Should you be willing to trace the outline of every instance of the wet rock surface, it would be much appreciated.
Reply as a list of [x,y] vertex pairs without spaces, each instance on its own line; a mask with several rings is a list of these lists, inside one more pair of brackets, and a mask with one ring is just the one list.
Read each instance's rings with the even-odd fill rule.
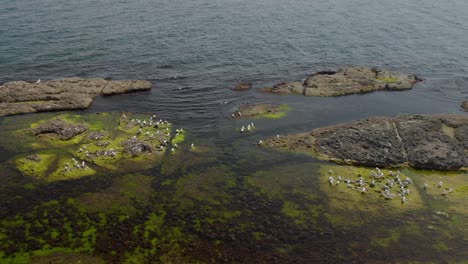
[[77,125],[70,123],[64,121],[59,119],[55,119],[42,124],[39,126],[31,130],[34,135],[53,134],[58,138],[62,140],[68,140],[74,137],[87,131],[87,127],[84,125]]
[[304,82],[297,82],[297,81],[278,84],[270,88],[263,89],[264,92],[268,92],[276,94],[287,95],[322,96],[338,96],[350,94],[356,94],[384,90],[391,91],[406,90],[411,89],[414,85],[422,80],[416,76],[388,70],[365,67],[348,67],[333,71],[322,71],[314,73],[306,78]]
[[468,111],[468,100],[467,100],[463,102],[461,106],[463,110],[464,108],[464,111]]
[[379,117],[371,118],[351,123],[316,129],[310,132],[267,139],[262,145],[296,152],[307,153],[325,160],[329,160],[341,163],[367,166],[394,167],[408,165],[417,169],[443,170],[458,170],[468,167],[468,138],[467,134],[468,126],[468,117],[461,115],[441,115],[437,116],[417,115],[403,115],[395,118]]
[[5,83],[0,86],[0,116],[40,112],[44,112],[65,110],[84,109],[90,107],[95,97],[99,95],[111,95],[151,89],[152,84],[148,81],[136,80],[116,80],[94,79],[67,78],[69,79],[52,80],[48,81],[31,83],[23,81],[14,81]]

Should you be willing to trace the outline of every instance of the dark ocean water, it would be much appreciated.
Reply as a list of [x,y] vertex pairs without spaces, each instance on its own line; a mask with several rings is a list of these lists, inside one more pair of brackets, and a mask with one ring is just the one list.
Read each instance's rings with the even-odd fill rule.
[[[187,128],[197,141],[219,148],[218,157],[224,165],[235,159],[239,167],[231,168],[239,177],[258,168],[269,168],[276,163],[279,154],[264,153],[264,163],[251,160],[245,163],[238,161],[249,158],[252,145],[260,139],[278,134],[303,132],[320,126],[330,125],[372,116],[393,116],[405,113],[460,113],[460,103],[468,98],[468,1],[464,0],[392,0],[293,0],[289,1],[269,0],[248,1],[244,0],[89,0],[71,1],[49,0],[0,0],[0,83],[13,80],[44,80],[75,76],[87,78],[144,79],[152,81],[154,85],[153,91],[97,99],[85,113],[112,111],[156,112],[181,127]],[[260,93],[258,89],[281,81],[300,80],[315,71],[337,68],[351,65],[376,66],[418,75],[425,80],[412,90],[401,92],[381,92],[332,98],[308,98],[300,96],[282,96]],[[256,120],[258,130],[251,135],[241,136],[236,130],[246,122],[229,120],[229,112],[237,106],[247,102],[271,102],[289,104],[292,109],[288,117],[280,120]],[[336,244],[354,238],[355,234],[336,231],[336,241],[327,237],[327,243]],[[246,92],[233,92],[230,88],[243,81],[253,82],[255,88]],[[9,160],[10,154],[0,149],[1,161]],[[61,184],[46,190],[60,193]],[[323,261],[329,252],[318,246],[323,254],[319,259]],[[410,250],[399,256],[412,258],[414,253]],[[303,263],[313,259],[313,255],[304,254]],[[388,262],[394,252],[385,252]],[[422,239],[428,239],[431,235],[425,234]]]
[[[167,111],[166,115],[183,123],[194,120],[204,132],[210,129],[209,122],[219,114],[219,104],[224,101],[239,103],[246,100],[291,101],[312,123],[335,122],[371,115],[393,115],[406,112],[438,113],[459,112],[459,103],[468,97],[468,15],[468,2],[461,0],[438,1],[424,0],[406,1],[336,0],[250,1],[240,0],[202,1],[162,1],[140,0],[131,1],[89,0],[66,2],[55,0],[29,1],[2,0],[0,9],[0,81],[50,79],[73,76],[86,77],[138,78],[152,80],[156,86],[152,93],[99,101],[95,105],[95,110],[122,109]],[[252,81],[257,89],[279,81],[302,79],[314,71],[336,68],[347,65],[362,65],[379,66],[419,75],[427,80],[412,91],[399,93],[377,93],[369,95],[327,99],[270,97],[253,91],[248,93],[233,93],[226,89],[242,81]],[[317,109],[326,110],[326,117],[314,114]]]

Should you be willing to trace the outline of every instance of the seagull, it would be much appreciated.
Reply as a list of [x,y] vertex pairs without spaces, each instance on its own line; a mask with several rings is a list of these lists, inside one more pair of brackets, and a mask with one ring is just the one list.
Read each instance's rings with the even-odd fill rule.
[[37,84],[41,83],[41,79],[39,79],[36,81],[36,85]]
[[259,140],[258,145],[264,144],[263,143],[263,141],[261,140]]

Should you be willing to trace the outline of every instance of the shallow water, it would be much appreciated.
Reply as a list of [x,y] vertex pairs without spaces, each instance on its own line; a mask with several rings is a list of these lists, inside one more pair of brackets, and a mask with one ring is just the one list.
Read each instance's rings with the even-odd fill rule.
[[[155,196],[137,207],[139,213],[119,222],[119,214],[106,212],[109,226],[99,226],[100,216],[97,212],[78,213],[75,204],[65,203],[68,198],[85,202],[84,193],[109,193],[106,188],[122,181],[118,173],[74,181],[46,184],[30,189],[35,180],[17,174],[8,162],[18,151],[0,149],[2,196],[1,217],[11,222],[15,216],[62,221],[70,218],[78,233],[86,227],[95,226],[100,234],[94,244],[94,254],[109,261],[120,262],[129,254],[139,255],[138,248],[150,248],[151,242],[137,240],[133,229],[151,219],[151,213],[160,216],[165,213],[158,251],[145,261],[174,262],[280,262],[326,263],[361,262],[378,263],[420,261],[452,262],[466,260],[466,233],[458,232],[467,213],[451,213],[449,219],[433,220],[434,212],[446,206],[443,201],[423,196],[426,207],[394,217],[385,217],[385,207],[381,213],[384,217],[368,216],[372,221],[351,228],[334,225],[323,211],[333,198],[327,198],[320,184],[318,168],[321,163],[311,158],[255,148],[255,141],[278,134],[303,132],[317,127],[355,120],[371,116],[392,116],[404,113],[460,113],[460,103],[468,97],[468,19],[466,13],[468,2],[462,0],[372,1],[368,0],[348,1],[244,1],[180,1],[107,1],[85,0],[65,4],[58,0],[26,1],[3,0],[0,9],[0,81],[50,79],[72,76],[88,77],[137,78],[152,80],[155,86],[152,91],[97,99],[91,108],[80,113],[131,111],[136,112],[154,112],[190,131],[191,140],[198,145],[210,147],[210,152],[198,158],[188,155],[185,163],[169,160],[162,165],[144,172],[151,180]],[[256,90],[280,81],[299,80],[315,71],[340,67],[347,65],[371,65],[417,74],[426,80],[409,92],[382,92],[333,98],[311,98],[263,94]],[[229,119],[229,111],[245,102],[276,102],[290,105],[292,110],[287,117],[279,120],[255,120],[257,131],[243,137],[235,130],[250,121]],[[27,240],[21,233],[9,238],[15,243],[1,248],[7,255],[40,249],[43,244]],[[272,189],[281,188],[279,194],[258,193],[251,176],[260,171],[272,178]],[[3,130],[13,129],[41,116],[3,117]],[[39,217],[40,208],[56,206],[43,203],[57,199],[62,206],[50,217]],[[247,92],[234,92],[227,89],[242,81],[253,81],[254,89]],[[52,247],[73,247],[73,240],[52,239],[46,241]],[[190,195],[206,199],[193,205],[179,201],[198,200]],[[225,211],[240,212],[240,216],[219,215]],[[297,180],[292,183],[281,181],[278,176]],[[92,197],[98,205],[102,199],[98,194]],[[39,237],[47,237],[45,231],[38,228]],[[285,205],[292,205],[294,210],[283,211]],[[215,175],[232,175],[220,180]],[[426,226],[436,226],[435,232]],[[428,239],[435,242],[426,246]],[[121,196],[111,192],[115,199]],[[324,206],[311,208],[307,205]],[[352,212],[341,213],[353,216]]]

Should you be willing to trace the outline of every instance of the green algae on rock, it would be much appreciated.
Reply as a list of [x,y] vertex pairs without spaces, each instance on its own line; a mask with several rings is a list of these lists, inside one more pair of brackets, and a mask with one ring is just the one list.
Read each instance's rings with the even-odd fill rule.
[[20,156],[15,159],[16,167],[25,174],[31,176],[48,181],[54,181],[74,179],[96,174],[108,170],[118,170],[122,172],[132,172],[151,168],[158,164],[170,146],[174,149],[185,141],[186,131],[178,131],[175,136],[171,136],[172,126],[168,121],[157,119],[155,115],[124,113],[120,114],[108,113],[97,113],[99,114],[77,115],[63,114],[31,124],[29,128],[21,129],[12,133],[24,140],[31,148],[38,151],[35,155],[43,158],[36,161]]
[[424,204],[418,190],[410,179],[403,173],[386,170],[377,170],[361,167],[334,165],[321,165],[319,170],[320,174],[320,187],[327,197],[328,203],[328,207],[325,216],[332,225],[338,227],[354,227],[363,225],[374,219],[385,216],[390,217],[413,210],[418,210],[423,208]]
[[364,67],[348,67],[333,71],[323,71],[315,73],[306,78],[304,82],[297,82],[281,83],[269,88],[262,89],[263,91],[272,93],[286,95],[284,94],[311,96],[338,96],[351,94],[364,93],[383,90],[387,91],[406,90],[411,89],[414,85],[422,80],[415,76],[387,70]]
[[282,104],[284,105],[262,104],[250,104],[246,105],[239,106],[236,110],[231,113],[231,117],[236,119],[241,118],[257,118],[278,119],[286,116],[290,109],[289,105]]

